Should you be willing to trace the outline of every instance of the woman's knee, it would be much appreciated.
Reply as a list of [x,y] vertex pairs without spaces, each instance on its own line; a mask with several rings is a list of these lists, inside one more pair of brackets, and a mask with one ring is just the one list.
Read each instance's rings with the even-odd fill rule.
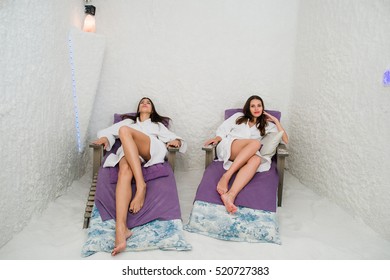
[[119,136],[121,139],[121,137],[130,135],[133,129],[127,126],[123,126],[119,128]]
[[259,141],[255,139],[251,139],[249,144],[256,150],[259,150],[261,146],[261,145],[260,141]]
[[258,155],[254,155],[249,159],[248,163],[252,164],[252,165],[257,167],[260,166],[261,162],[261,157],[258,156]]
[[127,163],[121,163],[119,166],[118,177],[124,178],[129,177],[133,176],[132,175],[132,171],[130,167]]

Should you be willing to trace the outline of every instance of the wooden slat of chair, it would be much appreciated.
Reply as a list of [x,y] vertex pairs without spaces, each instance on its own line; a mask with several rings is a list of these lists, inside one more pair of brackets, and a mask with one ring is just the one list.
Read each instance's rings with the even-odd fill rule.
[[95,199],[96,188],[97,178],[97,174],[96,172],[93,176],[93,177],[87,201],[84,215],[84,219],[83,228],[87,228],[89,227],[89,223],[91,216],[92,211]]

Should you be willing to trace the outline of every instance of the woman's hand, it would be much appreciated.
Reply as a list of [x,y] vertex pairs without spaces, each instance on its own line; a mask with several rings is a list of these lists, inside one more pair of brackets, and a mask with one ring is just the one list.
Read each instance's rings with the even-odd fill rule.
[[268,113],[264,111],[263,113],[266,117],[266,120],[272,122],[276,124],[279,123],[279,120],[275,117]]
[[204,143],[204,146],[212,145],[216,145],[223,139],[219,136],[217,136],[208,140]]
[[289,143],[288,142],[288,136],[278,119],[270,114],[266,112],[264,112],[264,116],[265,114],[267,118],[267,121],[273,122],[276,126],[279,132],[282,131],[283,131],[283,134],[282,139],[285,144]]
[[167,142],[166,146],[167,144],[167,147],[171,147],[180,148],[181,146],[181,141],[178,139],[174,139],[176,140],[172,140],[168,142]]
[[109,143],[109,142],[107,138],[108,137],[102,137],[98,139],[91,143],[98,145],[103,145],[105,150],[106,148],[107,150]]

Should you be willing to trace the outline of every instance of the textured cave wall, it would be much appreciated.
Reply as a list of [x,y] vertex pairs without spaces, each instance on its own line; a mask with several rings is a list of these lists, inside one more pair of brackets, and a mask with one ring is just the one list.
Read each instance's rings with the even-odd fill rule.
[[20,231],[33,216],[46,208],[49,202],[64,193],[73,180],[80,177],[85,171],[87,157],[83,154],[78,153],[72,95],[72,85],[69,59],[68,36],[71,25],[80,27],[83,16],[83,3],[77,0],[65,1],[39,1],[1,1],[0,8],[0,127],[1,158],[0,165],[0,246],[6,243],[16,232]]
[[139,99],[145,95],[152,98],[160,114],[170,116],[173,121],[173,130],[188,141],[189,147],[186,155],[178,155],[178,168],[183,170],[204,168],[204,155],[200,148],[206,139],[213,136],[217,127],[223,121],[223,110],[232,107],[241,107],[250,95],[257,94],[263,97],[267,108],[278,109],[283,112],[284,125],[288,128],[288,105],[292,87],[297,1],[240,1],[204,0],[182,1],[177,0],[159,1],[108,1],[96,0],[98,32],[106,37],[106,50],[99,89],[96,98],[91,124],[90,138],[94,139],[98,130],[110,125],[115,112],[123,113],[135,110]]
[[388,144],[390,139],[389,118],[390,88],[382,85],[383,72],[390,67],[390,36],[388,29],[390,22],[390,2],[377,0],[373,1],[311,1],[301,0],[299,6],[294,87],[290,107],[290,143],[291,155],[289,159],[290,171],[306,185],[322,195],[332,199],[354,216],[362,220],[386,238],[390,239],[390,194],[389,184],[390,180],[390,148]]

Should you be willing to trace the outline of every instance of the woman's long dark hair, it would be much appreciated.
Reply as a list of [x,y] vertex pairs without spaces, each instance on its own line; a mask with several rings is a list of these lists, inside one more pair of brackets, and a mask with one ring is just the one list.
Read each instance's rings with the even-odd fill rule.
[[156,110],[154,104],[151,99],[147,97],[143,97],[139,102],[137,108],[137,113],[134,115],[126,114],[122,116],[122,119],[127,119],[127,118],[131,119],[135,122],[138,117],[139,119],[140,115],[139,108],[142,101],[146,99],[150,101],[152,107],[152,111],[150,117],[151,121],[155,123],[161,122],[165,126],[168,128],[170,124],[171,119],[168,117],[159,115]]
[[[251,114],[250,107],[250,102],[253,100],[258,100],[262,103],[263,111],[265,110],[264,103],[262,99],[262,98],[256,95],[253,95],[249,97],[244,106],[243,109],[242,113],[245,115],[238,118],[237,117],[236,124],[240,124],[245,123],[251,120],[255,117]],[[262,114],[257,118],[256,123],[256,127],[259,129],[261,136],[265,136],[265,128],[267,124],[266,117],[264,114]]]

